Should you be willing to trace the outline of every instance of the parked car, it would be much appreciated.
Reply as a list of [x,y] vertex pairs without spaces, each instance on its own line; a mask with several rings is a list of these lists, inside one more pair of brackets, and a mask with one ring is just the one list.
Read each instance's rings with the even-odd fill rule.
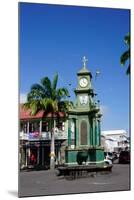
[[119,155],[117,152],[113,152],[112,158],[112,162],[115,163],[119,162],[118,161]]
[[121,151],[119,157],[119,163],[122,164],[126,163],[130,163],[130,152],[128,151]]
[[104,159],[104,163],[107,165],[112,165],[112,161],[108,159]]
[[116,152],[104,152],[104,155],[105,159],[111,160],[112,162],[112,163],[118,159],[118,156]]
[[110,165],[112,165],[112,153],[110,152],[104,152],[104,163]]
[[104,152],[104,156],[106,160],[111,160],[112,162],[112,153],[110,152]]

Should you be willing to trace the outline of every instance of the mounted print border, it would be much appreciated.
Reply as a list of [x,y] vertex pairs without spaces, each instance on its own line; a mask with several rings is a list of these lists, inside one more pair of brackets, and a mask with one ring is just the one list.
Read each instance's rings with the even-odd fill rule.
[[130,63],[130,38],[131,34],[130,25],[130,9],[108,8],[46,4],[36,3],[28,3],[19,2],[19,67],[20,71],[19,108],[19,197],[71,194],[91,193],[117,191],[126,191],[130,190],[130,156],[131,150],[130,146],[131,142],[130,125]]

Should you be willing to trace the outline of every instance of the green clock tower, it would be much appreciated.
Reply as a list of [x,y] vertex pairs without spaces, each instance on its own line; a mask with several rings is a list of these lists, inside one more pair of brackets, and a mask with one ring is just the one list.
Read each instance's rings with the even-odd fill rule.
[[94,98],[95,94],[91,84],[92,76],[91,72],[88,70],[86,64],[87,60],[84,56],[82,60],[83,61],[83,65],[81,70],[77,73],[77,79],[78,81],[77,86],[74,92],[75,92],[76,98],[76,102],[73,108],[70,108],[68,114],[68,145],[65,151],[66,164],[69,165],[76,165],[85,163],[86,165],[91,164],[99,164],[104,162],[104,151],[102,147],[101,146],[101,134],[100,136],[101,130],[100,126],[101,118],[102,114],[101,116],[99,105],[94,101]]

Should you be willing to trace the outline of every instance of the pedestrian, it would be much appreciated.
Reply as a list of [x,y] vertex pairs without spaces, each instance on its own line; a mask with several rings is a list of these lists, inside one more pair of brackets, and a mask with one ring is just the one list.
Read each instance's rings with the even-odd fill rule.
[[35,165],[36,161],[35,155],[33,153],[30,158],[31,164],[34,165]]

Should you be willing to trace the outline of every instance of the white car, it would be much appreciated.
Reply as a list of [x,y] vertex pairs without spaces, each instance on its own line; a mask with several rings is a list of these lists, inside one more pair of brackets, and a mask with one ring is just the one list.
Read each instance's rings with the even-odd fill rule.
[[104,159],[104,163],[110,165],[112,165],[112,163],[111,159]]

